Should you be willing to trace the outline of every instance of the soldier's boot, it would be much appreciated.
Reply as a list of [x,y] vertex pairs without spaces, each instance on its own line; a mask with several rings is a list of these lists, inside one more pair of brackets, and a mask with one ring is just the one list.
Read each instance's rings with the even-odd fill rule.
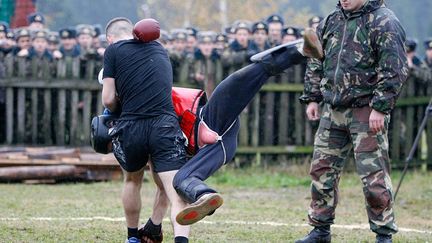
[[202,219],[206,216],[212,215],[218,207],[219,208],[223,203],[223,197],[214,190],[208,187],[207,185],[197,178],[191,177],[183,181],[178,185],[175,188],[180,197],[184,200],[191,204],[186,207],[176,216],[176,220],[179,224],[184,225],[189,225],[197,222]]
[[376,237],[376,243],[392,243],[392,235],[377,234]]
[[299,240],[295,241],[295,243],[330,243],[331,241],[330,225],[326,226],[323,226],[315,227],[308,235],[303,238]]

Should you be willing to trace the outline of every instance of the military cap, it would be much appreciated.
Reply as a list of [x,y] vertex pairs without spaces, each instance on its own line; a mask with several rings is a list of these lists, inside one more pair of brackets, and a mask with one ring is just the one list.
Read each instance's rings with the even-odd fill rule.
[[303,28],[299,28],[298,31],[299,37],[303,37],[305,33],[305,29]]
[[308,21],[309,27],[312,27],[313,24],[317,24],[319,23],[324,19],[320,16],[315,16],[311,17]]
[[417,41],[413,39],[407,39],[405,43],[406,51],[407,52],[412,52],[416,50],[417,45]]
[[254,23],[252,27],[252,33],[254,33],[259,30],[265,30],[266,33],[268,33],[268,26],[265,22],[261,21]]
[[0,32],[4,32],[7,33],[8,31],[9,26],[8,25],[6,22],[2,21],[0,21]]
[[235,32],[236,32],[241,29],[245,29],[249,32],[251,32],[250,25],[250,24],[244,21],[240,21],[236,24],[235,28]]
[[172,40],[172,38],[169,33],[165,30],[161,29],[160,31],[160,35],[159,39],[162,41],[167,42]]
[[15,35],[17,40],[22,37],[30,37],[31,35],[30,31],[29,30],[25,28],[22,28],[17,30]]
[[197,37],[198,31],[196,28],[191,27],[187,27],[186,30],[187,30],[187,34],[190,36],[192,36]]
[[231,26],[230,27],[226,27],[224,30],[226,35],[227,33],[227,35],[230,34],[234,34],[235,32],[235,28]]
[[59,30],[59,37],[62,39],[71,39],[76,38],[76,31],[72,29],[66,28]]
[[272,15],[271,15],[267,18],[266,22],[269,23],[273,23],[277,22],[282,24],[283,26],[284,24],[284,20],[280,15],[274,14]]
[[204,32],[199,32],[201,33],[197,36],[198,38],[198,42],[201,43],[213,43],[215,39],[216,33],[212,31],[206,31]]
[[48,35],[48,42],[53,43],[59,43],[59,37],[57,32],[49,32]]
[[94,37],[97,37],[102,34],[102,28],[100,24],[95,24],[94,26],[93,24],[94,33]]
[[186,40],[188,35],[187,31],[184,29],[177,29],[172,31],[172,36],[174,40]]
[[38,22],[43,24],[45,23],[45,19],[43,15],[39,13],[33,13],[27,16],[27,18],[29,23],[31,23]]
[[77,36],[84,34],[86,34],[92,36],[92,37],[95,36],[95,31],[93,27],[94,26],[83,24],[76,26],[77,34]]
[[228,41],[228,39],[226,35],[222,34],[217,34],[215,38],[215,42],[222,42],[227,43]]
[[425,49],[432,49],[432,39],[428,39],[430,40],[426,40],[424,43],[425,47]]
[[9,32],[7,32],[6,37],[8,39],[15,39],[15,34],[11,31]]
[[293,27],[288,27],[284,28],[282,32],[282,36],[291,35],[298,37],[299,35],[299,30],[297,28]]
[[42,38],[48,40],[48,33],[44,30],[39,30],[32,33],[32,40],[36,39],[37,38]]

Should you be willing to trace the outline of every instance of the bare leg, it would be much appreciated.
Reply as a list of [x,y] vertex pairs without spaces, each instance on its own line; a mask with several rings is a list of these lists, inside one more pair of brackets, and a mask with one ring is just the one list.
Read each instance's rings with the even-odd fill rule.
[[143,177],[144,172],[144,168],[136,172],[127,172],[123,170],[124,176],[124,185],[122,193],[122,201],[124,209],[126,219],[126,223],[128,228],[138,228],[140,211],[141,209],[141,198],[140,193]]
[[188,237],[190,230],[190,226],[184,226],[177,223],[176,218],[177,214],[185,208],[186,204],[179,196],[175,190],[172,184],[174,177],[178,170],[174,171],[170,171],[158,173],[159,176],[164,188],[167,195],[171,203],[171,221],[173,225],[175,237],[179,236]]
[[150,170],[152,171],[152,177],[157,187],[153,208],[151,219],[154,224],[157,225],[161,224],[163,219],[164,218],[169,206],[169,199],[167,195],[161,180],[158,174],[153,171],[152,166],[150,166]]

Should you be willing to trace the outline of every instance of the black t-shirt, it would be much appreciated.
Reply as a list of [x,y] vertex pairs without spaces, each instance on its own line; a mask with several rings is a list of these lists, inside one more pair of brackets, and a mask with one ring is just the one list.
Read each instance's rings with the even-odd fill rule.
[[175,115],[171,97],[172,87],[172,69],[168,55],[166,51],[158,42],[154,41],[147,43],[140,42],[136,40],[123,40],[110,45],[106,50],[104,56],[104,69],[103,78],[109,77],[115,79],[116,91],[120,99],[121,107],[122,111],[121,118],[126,120],[131,119],[148,118],[166,114]]

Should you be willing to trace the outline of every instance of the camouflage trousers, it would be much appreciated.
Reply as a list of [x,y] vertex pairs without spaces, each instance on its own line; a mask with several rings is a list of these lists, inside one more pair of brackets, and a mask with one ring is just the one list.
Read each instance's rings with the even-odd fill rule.
[[312,199],[308,214],[310,224],[314,226],[330,225],[334,223],[335,211],[338,201],[338,186],[342,170],[349,153],[353,148],[357,173],[360,177],[363,184],[363,192],[366,200],[366,209],[371,230],[381,234],[390,234],[398,232],[394,219],[393,207],[393,195],[391,181],[389,174],[388,139],[387,134],[390,115],[385,115],[385,129],[376,134],[369,131],[369,116],[372,110],[369,106],[358,108],[338,108],[334,109],[326,103],[321,116],[319,127],[315,137],[313,159],[310,170],[310,175],[312,180],[311,189]]

